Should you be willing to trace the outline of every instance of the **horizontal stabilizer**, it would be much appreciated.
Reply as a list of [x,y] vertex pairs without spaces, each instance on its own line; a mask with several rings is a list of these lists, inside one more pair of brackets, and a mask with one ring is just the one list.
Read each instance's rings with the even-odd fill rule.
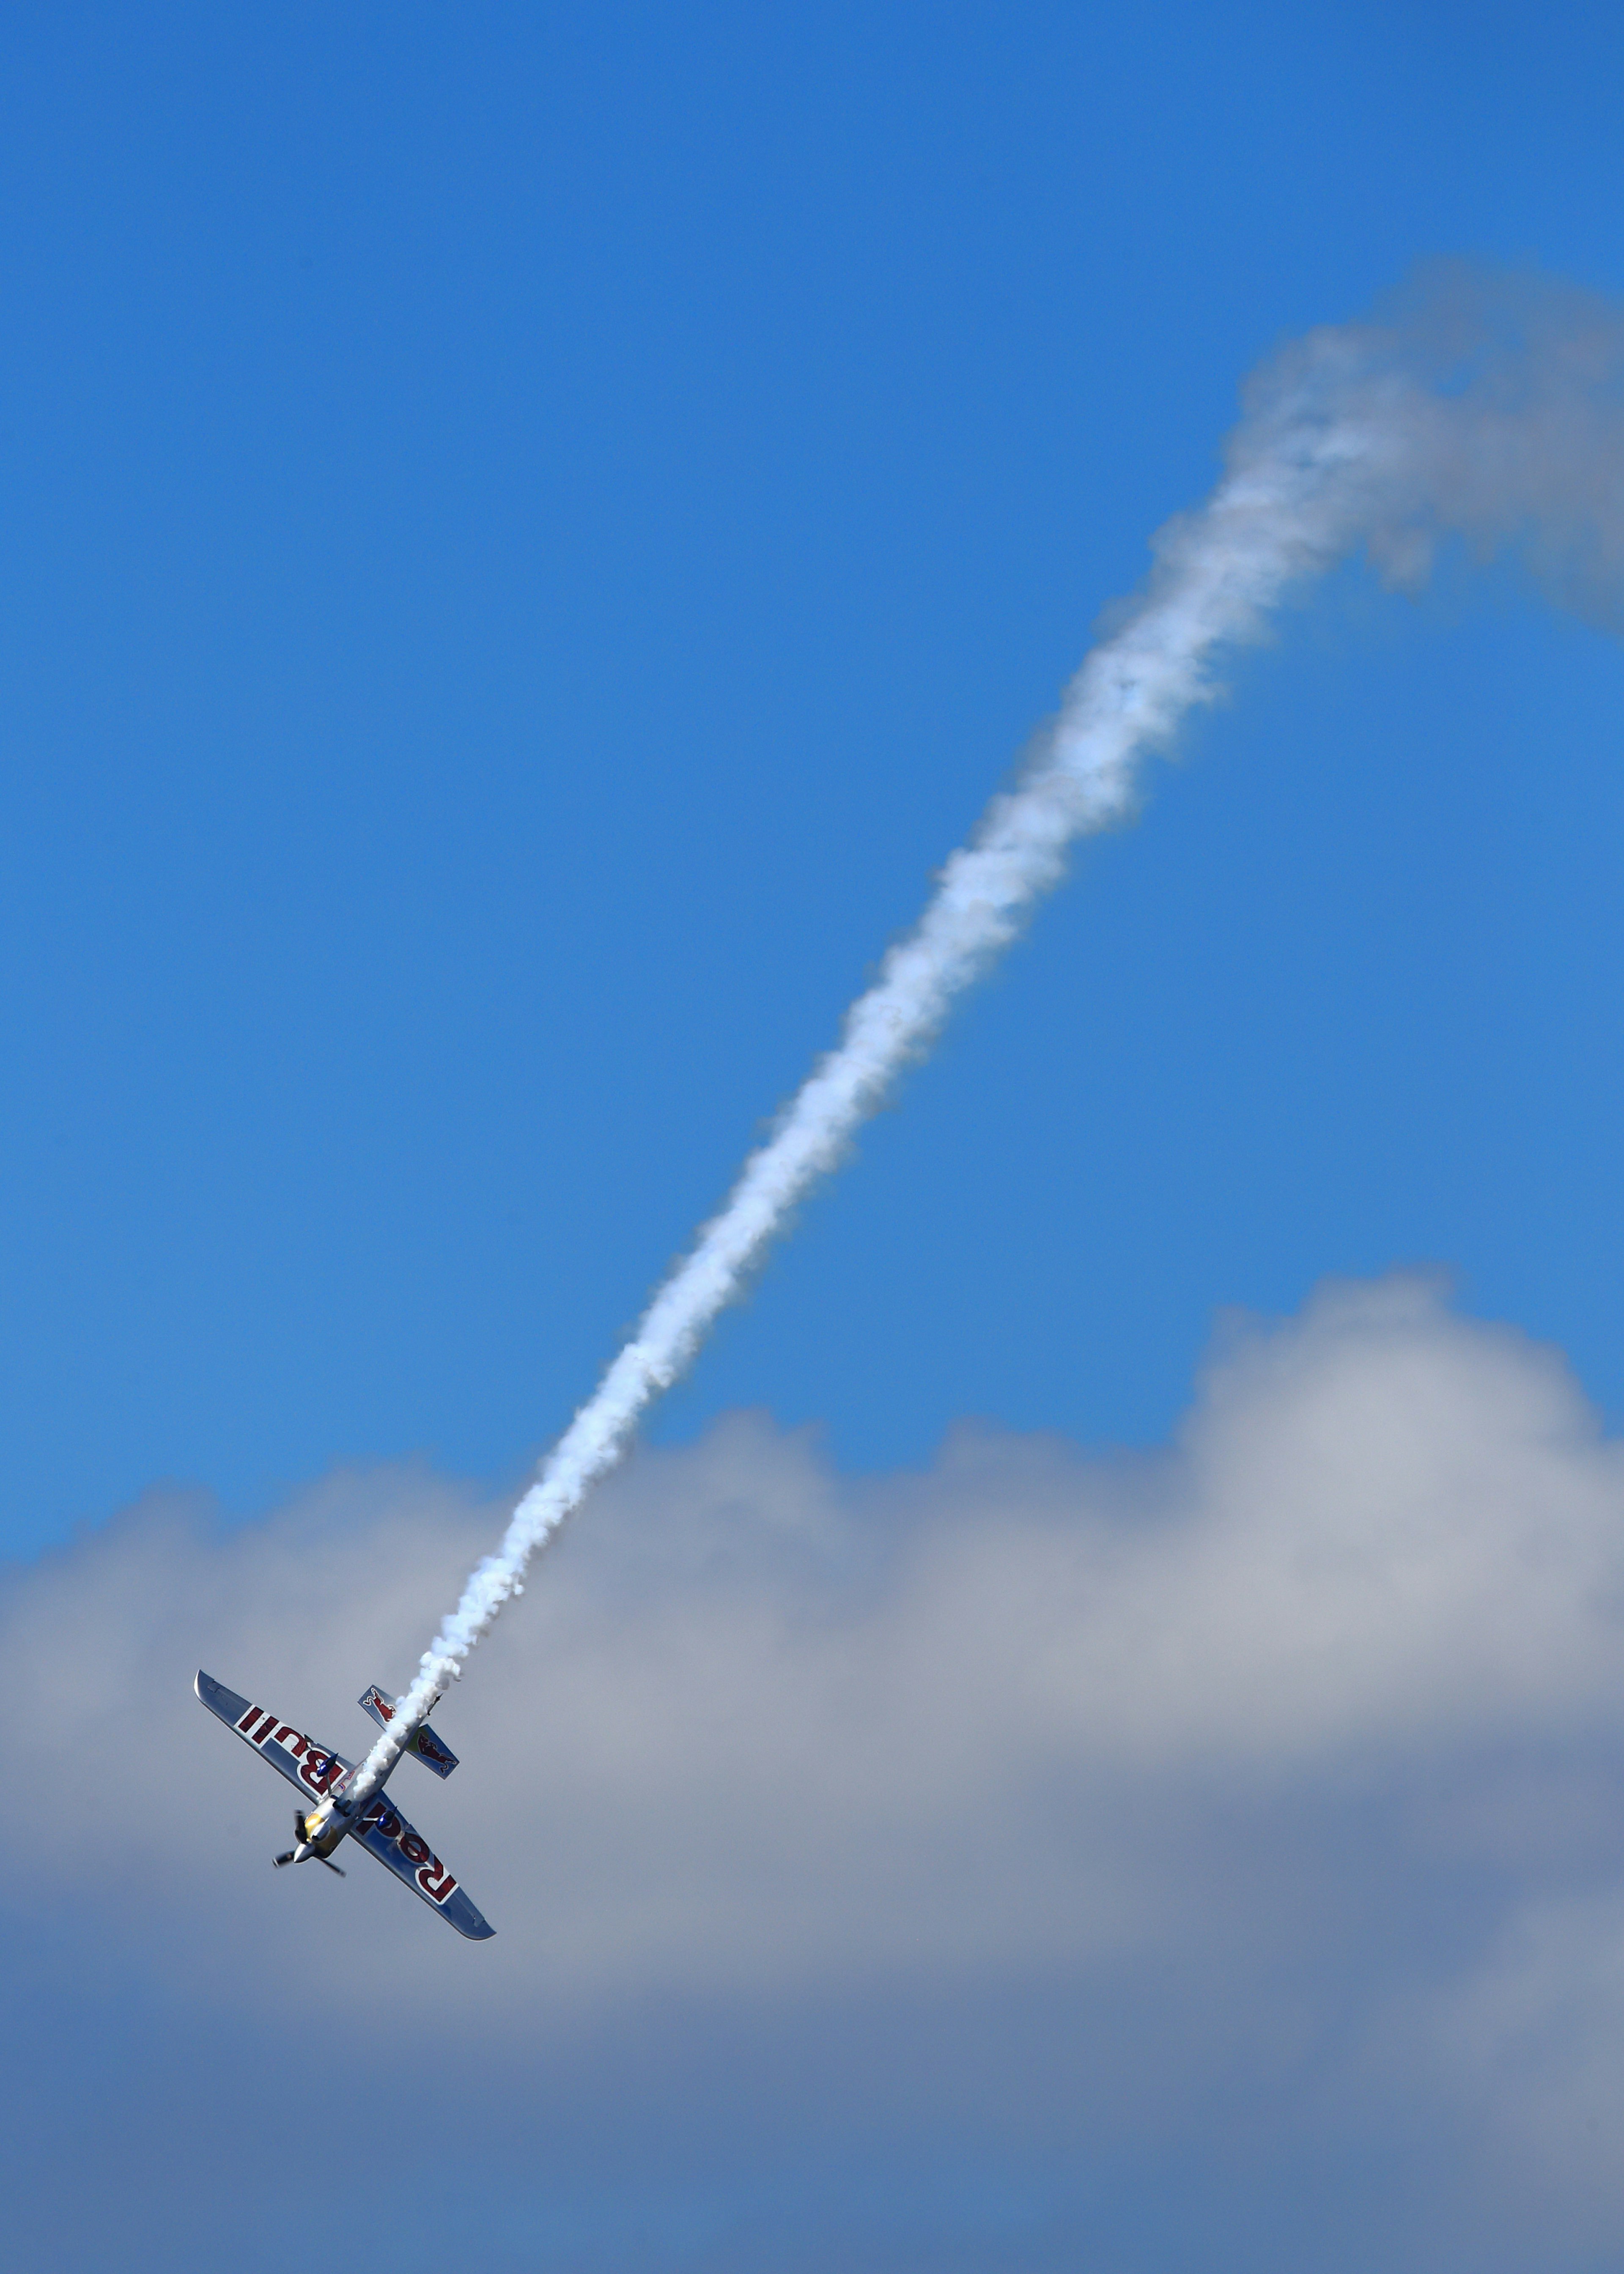
[[[405,1750],[443,1780],[458,1766],[458,1758],[424,1722],[413,1733]],[[387,1729],[395,1718],[397,1705],[380,1685],[372,1684],[357,1701],[379,1727]]]

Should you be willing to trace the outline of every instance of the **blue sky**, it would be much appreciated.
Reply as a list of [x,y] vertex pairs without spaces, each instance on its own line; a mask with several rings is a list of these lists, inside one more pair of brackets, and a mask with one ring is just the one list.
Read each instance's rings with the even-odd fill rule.
[[[1284,337],[1360,312],[1441,253],[1535,267],[1624,290],[1617,191],[1621,34],[1603,8],[292,6],[255,14],[146,5],[13,9],[0,29],[0,1547],[16,1603],[98,1570],[182,1490],[219,1557],[234,1528],[295,1540],[308,1571],[359,1521],[330,1479],[431,1479],[482,1510],[487,1535],[760,1129],[1147,563],[1147,541],[1210,486],[1245,373]],[[1456,562],[1417,600],[1341,572],[1229,673],[1231,698],[1154,769],[1138,825],[1086,847],[1069,885],[777,1254],[649,1432],[656,1456],[717,1475],[730,1416],[757,1411],[776,1449],[750,1457],[748,1501],[811,1432],[829,1491],[853,1507],[950,1474],[966,1424],[1019,1445],[1134,1449],[1153,1476],[1187,1414],[1216,1320],[1297,1317],[1324,1279],[1449,1274],[1469,1354],[1473,1320],[1500,1321],[1566,1354],[1596,1427],[1624,1419],[1620,1126],[1624,656],[1604,628]],[[1006,1931],[920,1977],[857,1939],[829,1974],[748,1982],[632,1969],[570,2039],[596,2107],[637,2083],[631,2145],[530,2181],[523,2112],[568,2099],[571,2073],[470,2026],[450,2057],[500,2204],[470,2229],[488,2264],[1185,2264],[1226,2203],[1250,2267],[1342,2263],[1292,2206],[1343,2202],[1359,2249],[1402,2263],[1451,2225],[1411,2168],[1456,2122],[1440,2099],[1413,2138],[1372,2130],[1328,2089],[1320,2128],[1287,2138],[1281,2078],[1254,2045],[1243,2089],[1264,2113],[1222,2119],[1182,2071],[1170,2118],[1127,2124],[1103,2166],[1077,2143],[1098,2097],[1073,2045],[1044,2042],[1049,2131],[999,2114],[1050,1997],[1081,2031],[1116,1993]],[[31,2118],[49,2171],[86,2086],[213,2121],[187,2081],[201,2059],[357,2121],[350,2062],[327,2086],[259,2011],[181,1987],[159,1887],[134,1871],[126,1950],[90,1889],[56,1888],[65,1925],[13,1994],[49,2048]],[[899,2014],[886,2120],[848,2125],[818,2012]],[[197,2264],[230,2232],[206,2189],[192,2257],[162,2255],[171,2172],[117,2180],[128,2263]],[[319,1676],[403,1682],[444,1588],[390,1579],[389,1664]],[[1003,2083],[948,2109],[929,2081],[938,2040],[993,2046]],[[733,2070],[774,2077],[734,2149]],[[453,2198],[412,2180],[425,2235],[452,2234]]]
[[[167,1477],[206,1485],[245,1513],[333,1462],[423,1449],[462,1472],[515,1477],[568,1413],[645,1293],[1071,671],[1099,609],[1142,574],[1148,531],[1207,486],[1243,373],[1284,334],[1355,312],[1430,252],[1522,258],[1607,283],[1611,115],[1583,39],[1440,15],[1095,17],[1086,11],[474,11],[452,38],[428,12],[287,12],[253,34],[186,11],[25,14],[5,43],[7,704],[6,1538],[25,1552]],[[1562,1338],[1604,1401],[1620,1391],[1594,1215],[1610,1191],[1597,1087],[1617,936],[1607,907],[1609,647],[1504,603],[1439,623],[1363,591],[1327,599],[1198,732],[1136,835],[1089,854],[1078,891],[968,1015],[658,1427],[685,1430],[741,1402],[824,1423],[845,1458],[918,1461],[959,1413],[1146,1439],[1178,1411],[1214,1305],[1293,1306],[1321,1271],[1437,1257],[1483,1302]],[[1544,1015],[1553,993],[1573,1008],[1565,1052]],[[1585,841],[1586,906],[1560,844]]]

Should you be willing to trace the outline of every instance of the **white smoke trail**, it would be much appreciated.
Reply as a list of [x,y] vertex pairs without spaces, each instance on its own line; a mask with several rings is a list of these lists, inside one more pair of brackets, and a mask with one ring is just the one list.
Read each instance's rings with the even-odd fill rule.
[[[952,1001],[1014,937],[1036,900],[1059,881],[1071,840],[1119,819],[1131,802],[1137,764],[1211,689],[1210,663],[1223,646],[1259,636],[1267,613],[1295,581],[1326,569],[1361,538],[1394,570],[1413,569],[1427,549],[1429,521],[1492,537],[1535,514],[1528,461],[1527,347],[1497,352],[1479,312],[1463,343],[1449,296],[1433,296],[1425,335],[1360,328],[1320,332],[1283,354],[1254,387],[1247,420],[1229,444],[1229,470],[1205,506],[1161,532],[1150,584],[1116,631],[1086,659],[1044,744],[1012,790],[994,799],[968,845],[952,855],[916,928],[887,953],[876,983],[850,1008],[839,1044],[816,1067],[764,1145],[748,1159],[726,1203],[656,1294],[642,1321],[516,1506],[498,1551],[482,1561],[426,1653],[401,1710],[350,1781],[346,1804],[364,1803],[522,1582],[528,1562],[625,1451],[643,1410],[686,1368],[707,1329],[811,1184],[835,1165],[847,1140],[905,1064],[931,1040]],[[1591,399],[1597,372],[1581,359],[1540,394],[1548,431],[1553,401]],[[1498,437],[1501,471],[1482,475]],[[1570,320],[1561,335],[1570,343],[1584,328]]]

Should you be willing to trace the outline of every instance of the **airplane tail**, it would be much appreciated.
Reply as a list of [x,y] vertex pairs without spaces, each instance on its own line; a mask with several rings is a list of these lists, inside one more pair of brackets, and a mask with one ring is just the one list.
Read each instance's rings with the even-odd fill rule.
[[[413,1733],[405,1749],[443,1781],[458,1765],[458,1758],[424,1722]],[[395,1706],[387,1692],[375,1683],[362,1694],[358,1702],[380,1728],[387,1729],[395,1715]]]

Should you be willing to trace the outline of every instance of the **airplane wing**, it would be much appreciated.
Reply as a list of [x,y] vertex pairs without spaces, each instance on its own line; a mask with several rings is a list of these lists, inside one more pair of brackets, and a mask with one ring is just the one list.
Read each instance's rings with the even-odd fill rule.
[[350,1835],[444,1916],[460,1933],[471,1939],[489,1939],[494,1931],[429,1846],[392,1805],[386,1792],[375,1796]]
[[233,1692],[199,1669],[193,1686],[201,1702],[290,1782],[318,1799],[324,1797],[342,1773],[353,1766],[331,1750],[321,1746],[271,1712]]

